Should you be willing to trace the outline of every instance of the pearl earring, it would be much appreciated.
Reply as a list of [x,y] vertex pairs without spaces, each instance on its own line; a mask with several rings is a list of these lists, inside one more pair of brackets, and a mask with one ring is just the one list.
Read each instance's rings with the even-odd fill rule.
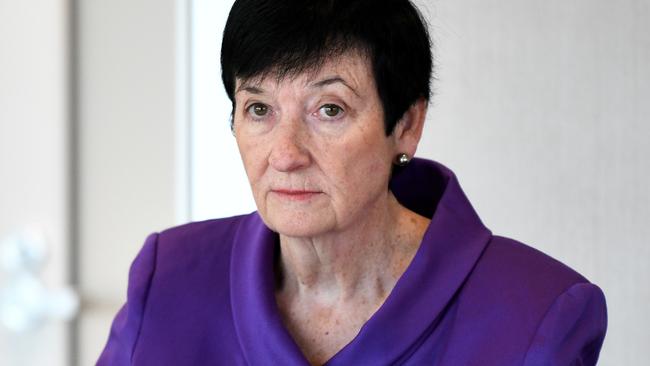
[[398,155],[396,159],[396,164],[399,166],[405,166],[410,162],[410,158],[409,157],[406,153],[402,153]]

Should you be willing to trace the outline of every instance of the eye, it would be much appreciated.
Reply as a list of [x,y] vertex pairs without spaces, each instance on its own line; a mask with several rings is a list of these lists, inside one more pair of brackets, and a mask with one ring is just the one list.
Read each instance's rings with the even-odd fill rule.
[[260,103],[254,103],[247,108],[247,112],[255,117],[262,117],[266,116],[269,112],[269,109],[267,105]]
[[334,118],[339,116],[344,112],[342,108],[339,106],[335,104],[326,104],[322,106],[321,106],[318,113],[322,117],[329,119]]

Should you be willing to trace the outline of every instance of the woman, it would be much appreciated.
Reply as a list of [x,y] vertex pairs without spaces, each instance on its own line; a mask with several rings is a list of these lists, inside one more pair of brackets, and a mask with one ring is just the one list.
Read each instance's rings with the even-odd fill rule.
[[150,235],[131,268],[127,303],[117,315],[99,365],[541,365],[595,365],[606,329],[605,299],[600,289],[566,266],[521,243],[491,234],[475,213],[452,172],[438,163],[413,158],[421,135],[430,93],[431,59],[429,38],[422,17],[408,0],[331,0],[327,1],[239,0],[233,6],[225,29],[222,52],[223,83],[233,104],[232,127],[259,211],[249,215],[189,224]]

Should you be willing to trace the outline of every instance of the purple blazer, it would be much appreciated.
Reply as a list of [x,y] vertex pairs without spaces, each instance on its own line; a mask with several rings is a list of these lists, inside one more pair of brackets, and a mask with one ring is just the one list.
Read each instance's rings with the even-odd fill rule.
[[[511,239],[495,236],[482,224],[450,170],[435,162],[415,158],[408,166],[396,172],[390,187],[402,205],[432,219],[417,254],[384,303],[364,325],[357,336],[325,364],[330,366],[349,365],[476,365],[487,366],[595,365],[605,336],[607,321],[605,297],[599,288],[565,265],[534,249]],[[131,266],[126,303],[114,319],[108,341],[97,365],[309,365],[282,323],[275,300],[273,264],[278,247],[278,235],[267,228],[256,212],[248,215],[188,224],[150,235]]]

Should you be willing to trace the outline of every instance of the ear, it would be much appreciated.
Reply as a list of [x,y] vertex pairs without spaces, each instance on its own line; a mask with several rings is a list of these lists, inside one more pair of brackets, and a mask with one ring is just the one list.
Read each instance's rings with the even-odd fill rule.
[[409,108],[398,122],[392,134],[395,144],[395,155],[405,153],[411,158],[415,155],[422,133],[427,110],[428,103],[425,98],[420,98],[413,104]]

